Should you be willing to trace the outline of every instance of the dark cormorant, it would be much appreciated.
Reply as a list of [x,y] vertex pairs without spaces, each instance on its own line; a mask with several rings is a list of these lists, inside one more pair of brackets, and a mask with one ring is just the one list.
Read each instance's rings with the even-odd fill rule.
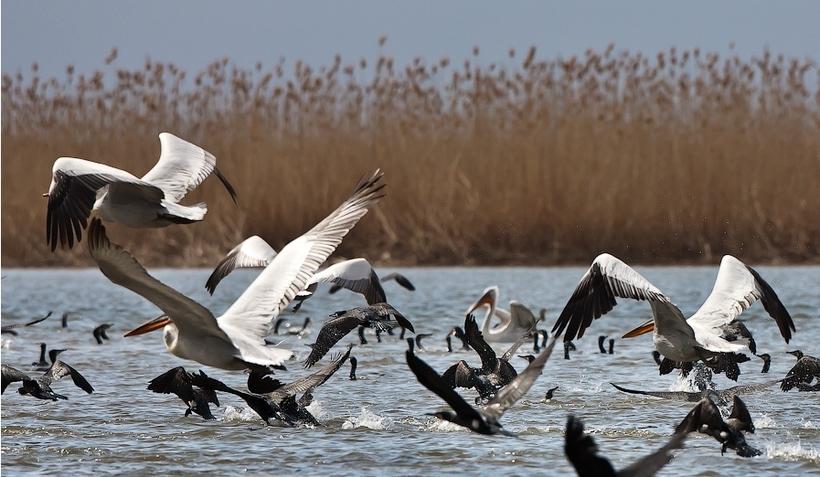
[[31,326],[43,321],[52,315],[52,311],[49,311],[44,317],[35,319],[27,323],[23,324],[21,323],[2,326],[1,330],[2,334],[10,334],[17,337],[18,333],[13,329],[18,328]]
[[205,389],[191,384],[191,375],[182,366],[178,366],[158,376],[150,381],[147,389],[156,393],[171,394],[175,394],[188,406],[185,412],[185,418],[192,413],[200,415],[203,419],[210,420],[215,419],[210,410],[209,403],[219,406],[220,404],[215,392],[211,389]]
[[413,349],[413,339],[408,339],[408,348],[406,355],[408,365],[416,376],[420,383],[448,403],[453,411],[442,411],[432,414],[439,418],[449,421],[481,434],[502,434],[510,436],[515,435],[503,429],[499,421],[505,411],[514,405],[529,389],[541,373],[555,345],[554,338],[538,357],[508,385],[498,392],[496,396],[480,407],[474,407],[469,404],[455,391],[448,384],[435,370],[414,354]]
[[107,330],[113,326],[110,324],[103,324],[93,329],[93,333],[94,337],[98,344],[103,344],[103,340],[108,340],[109,338],[106,333]]
[[[786,391],[796,387],[801,391],[816,391],[820,390],[820,359],[811,356],[805,355],[801,352],[790,352],[795,355],[799,354],[799,358],[795,364],[787,373],[781,384],[781,390]],[[814,379],[815,385],[811,384]]]
[[352,357],[349,357],[350,366],[351,366],[349,377],[350,380],[357,380],[356,372],[357,368],[357,360],[354,356],[350,356]]
[[627,393],[645,395],[666,399],[692,402],[696,402],[706,397],[710,397],[722,405],[726,405],[734,396],[742,394],[754,394],[765,390],[782,381],[780,380],[772,380],[762,383],[736,386],[723,390],[719,390],[708,388],[704,388],[697,392],[675,391],[643,391],[630,389],[619,386],[613,383],[609,383],[620,391]]
[[764,353],[764,354],[759,355],[755,355],[757,356],[763,360],[764,362],[763,366],[761,370],[761,373],[768,373],[770,368],[771,362],[771,358],[769,354]]
[[598,447],[592,437],[584,432],[583,423],[571,414],[568,418],[565,436],[565,454],[575,469],[579,477],[652,476],[672,459],[671,450],[681,448],[687,433],[676,433],[668,443],[652,454],[643,458],[629,466],[616,472],[608,459],[598,455]]
[[721,443],[721,455],[727,448],[736,450],[738,455],[744,457],[751,457],[761,455],[760,451],[748,445],[741,431],[754,432],[754,426],[745,405],[738,396],[734,396],[734,405],[728,421],[724,421],[718,409],[708,396],[700,400],[679,425],[675,429],[676,434],[682,432],[687,433],[695,431],[710,435]]
[[39,362],[32,362],[32,366],[45,367],[47,368],[49,366],[49,362],[46,359],[46,354],[47,354],[46,350],[47,346],[45,342],[36,343],[40,346]]
[[[62,399],[68,399],[67,397],[54,393],[51,388],[52,383],[61,379],[66,376],[71,376],[75,385],[90,394],[95,390],[82,375],[71,366],[59,360],[54,359],[53,363],[43,375],[35,380],[24,373],[7,365],[3,365],[2,374],[2,392],[4,392],[8,385],[13,382],[22,381],[24,385],[17,390],[21,394],[30,394],[39,399],[49,399],[53,400]],[[58,353],[65,350],[51,350],[55,359]]]
[[413,325],[400,313],[393,307],[385,302],[373,305],[368,305],[334,313],[329,321],[325,322],[318,333],[316,342],[311,345],[311,352],[304,362],[304,367],[309,368],[323,357],[341,338],[360,325],[376,328],[386,329],[391,315],[395,317],[396,321],[403,326],[414,332]]

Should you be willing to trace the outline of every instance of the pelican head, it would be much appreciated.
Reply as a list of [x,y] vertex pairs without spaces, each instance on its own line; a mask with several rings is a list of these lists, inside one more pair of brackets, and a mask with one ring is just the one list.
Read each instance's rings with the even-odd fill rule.
[[494,310],[498,293],[498,286],[491,286],[486,288],[482,297],[473,304],[468,310],[465,314],[465,316],[471,314],[477,309],[483,306],[488,306],[492,310]]

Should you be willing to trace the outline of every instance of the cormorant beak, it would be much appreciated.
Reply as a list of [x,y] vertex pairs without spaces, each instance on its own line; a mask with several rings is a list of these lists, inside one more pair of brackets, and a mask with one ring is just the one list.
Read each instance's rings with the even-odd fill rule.
[[47,198],[45,197],[49,197],[49,193],[44,193],[43,192],[42,197]]
[[163,315],[153,319],[146,323],[124,334],[124,337],[136,336],[160,329],[164,327],[172,322],[170,318],[166,315]]
[[654,319],[650,319],[650,320],[629,331],[622,336],[622,338],[631,338],[639,336],[654,330]]

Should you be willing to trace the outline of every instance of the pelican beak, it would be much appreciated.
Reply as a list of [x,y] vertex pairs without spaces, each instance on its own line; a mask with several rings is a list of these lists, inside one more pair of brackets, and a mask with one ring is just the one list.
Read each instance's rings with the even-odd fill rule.
[[491,307],[491,309],[495,301],[495,295],[491,292],[486,292],[465,314],[465,316],[470,314],[477,309],[485,305]]
[[650,320],[629,331],[622,336],[622,338],[631,338],[639,336],[654,330],[654,320],[650,318]]
[[172,322],[170,318],[166,315],[163,315],[153,319],[146,323],[124,334],[124,337],[136,336],[160,329],[164,327]]

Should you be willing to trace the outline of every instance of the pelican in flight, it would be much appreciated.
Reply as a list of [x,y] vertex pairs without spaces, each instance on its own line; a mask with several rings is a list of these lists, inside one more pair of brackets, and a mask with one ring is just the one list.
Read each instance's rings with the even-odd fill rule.
[[[411,282],[404,276],[396,273],[390,274],[380,280],[370,263],[365,258],[356,258],[337,263],[315,273],[306,284],[305,290],[300,291],[295,298],[297,302],[292,311],[297,311],[304,300],[310,298],[317,288],[318,283],[333,283],[332,294],[339,288],[344,288],[362,294],[370,305],[387,302],[387,298],[381,283],[389,279],[393,279],[409,290],[416,290]],[[233,248],[217,266],[207,280],[205,287],[208,291],[212,295],[220,282],[234,270],[242,268],[264,268],[276,257],[277,253],[265,240],[258,236],[254,235]]]
[[175,224],[188,224],[203,220],[208,207],[203,203],[187,206],[178,203],[186,194],[197,187],[214,171],[236,202],[236,194],[232,186],[216,167],[216,160],[214,156],[198,146],[183,140],[167,132],[159,134],[161,154],[156,165],[141,178],[114,167],[77,158],[61,157],[54,162],[52,180],[48,192],[42,196],[48,197],[47,222],[47,241],[54,252],[59,241],[61,247],[73,248],[74,236],[78,243],[92,213],[104,220],[135,228],[157,228]]
[[276,317],[305,285],[312,274],[335,249],[349,231],[383,195],[379,180],[383,174],[377,171],[359,182],[350,197],[327,217],[309,231],[289,243],[222,316],[216,317],[205,307],[154,278],[123,248],[110,242],[99,219],[93,220],[89,228],[89,249],[100,269],[112,282],[127,288],[149,300],[163,311],[164,315],[126,334],[131,336],[162,328],[165,343],[170,352],[179,357],[222,369],[235,370],[249,368],[264,373],[271,367],[282,367],[283,363],[292,356],[292,351],[266,345],[265,337],[271,332]]
[[586,328],[596,319],[610,311],[616,304],[615,297],[649,301],[654,318],[623,336],[632,337],[654,330],[653,341],[656,350],[672,361],[691,362],[701,360],[713,366],[708,360],[724,353],[738,353],[748,349],[746,345],[724,339],[721,327],[730,323],[744,310],[759,300],[769,314],[776,322],[787,344],[795,328],[791,317],[773,290],[755,270],[730,255],[724,256],[711,294],[696,313],[687,319],[666,295],[626,264],[612,255],[602,254],[596,258],[577,286],[551,331],[559,335],[565,330],[564,342],[582,337]]
[[[499,291],[498,286],[493,285],[485,289],[482,297],[469,307],[465,315],[469,315],[479,308],[486,306],[488,309],[481,325],[481,331],[486,342],[494,342],[515,343],[523,334],[533,330],[537,320],[530,310],[519,302],[514,300],[510,302],[510,311],[496,307]],[[492,327],[491,323],[495,319],[502,321]]]

